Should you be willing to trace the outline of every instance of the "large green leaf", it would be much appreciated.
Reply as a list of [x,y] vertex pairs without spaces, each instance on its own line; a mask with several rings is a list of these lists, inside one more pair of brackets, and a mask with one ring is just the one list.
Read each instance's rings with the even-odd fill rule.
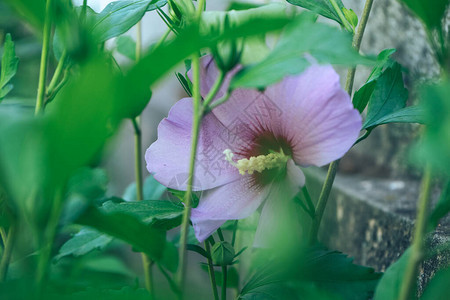
[[427,1],[419,0],[399,0],[402,2],[414,12],[430,30],[441,26],[441,23],[446,11],[446,8],[450,2],[447,0],[431,0]]
[[134,215],[128,213],[113,211],[115,212],[106,212],[91,206],[80,217],[77,221],[77,223],[95,228],[99,231],[122,240],[133,246],[137,250],[146,253],[152,260],[159,261],[162,257],[166,241],[165,236],[165,232],[161,231],[143,223]]
[[58,254],[55,258],[57,260],[65,256],[71,255],[78,256],[84,255],[96,249],[101,250],[111,243],[113,239],[111,236],[105,234],[98,231],[94,229],[87,228],[83,228],[75,235],[64,244],[61,247]]
[[145,200],[141,201],[135,201],[116,203],[118,202],[109,201],[105,202],[100,210],[108,213],[119,212],[126,213],[134,216],[146,224],[150,224],[153,227],[160,228],[168,230],[177,226],[181,223],[181,219],[184,208],[169,201],[163,200]]
[[402,285],[404,274],[410,258],[411,252],[410,248],[404,252],[400,259],[391,265],[386,271],[380,281],[375,291],[374,300],[395,300],[399,299],[400,290]]
[[146,11],[155,9],[164,6],[168,1],[154,0],[123,0],[112,2],[105,7],[100,13],[96,15],[92,25],[93,34],[97,37],[99,42],[102,42],[125,33],[138,22],[139,22],[144,15]]
[[378,54],[376,64],[373,69],[366,82],[358,91],[356,91],[353,97],[353,104],[355,108],[361,113],[363,112],[367,105],[374,90],[376,85],[376,81],[387,67],[393,67],[394,61],[389,57],[397,50],[393,49],[385,49]]
[[401,66],[395,62],[394,66],[387,68],[379,78],[377,79],[375,87],[368,104],[366,120],[363,125],[365,129],[377,126],[387,116],[405,107],[406,102],[408,98],[408,92],[404,85],[401,69]]
[[420,300],[443,300],[448,299],[449,295],[449,288],[448,284],[450,281],[450,268],[446,268],[437,272],[428,284]]
[[425,124],[425,112],[423,107],[418,105],[419,106],[411,106],[400,109],[377,120],[376,126],[384,124],[393,123],[416,123]]
[[[291,4],[302,7],[315,12],[327,18],[334,20],[342,25],[342,22],[338,15],[331,4],[329,0],[286,0]],[[344,6],[341,0],[335,0],[341,10]]]
[[371,268],[366,267],[353,264],[353,260],[340,252],[328,250],[321,246],[315,246],[293,254],[286,260],[282,260],[281,263],[275,261],[264,257],[254,270],[250,279],[241,291],[241,297],[245,299],[253,299],[252,296],[259,297],[269,292],[272,298],[277,299],[276,295],[281,296],[279,293],[285,288],[295,288],[289,293],[294,293],[294,299],[368,299],[373,293],[381,274],[376,272]]
[[361,56],[353,49],[351,34],[341,31],[336,28],[320,23],[316,23],[313,16],[308,13],[303,13],[297,17],[296,21],[288,26],[277,44],[267,57],[258,63],[246,67],[237,74],[232,80],[231,85],[234,88],[241,87],[252,88],[256,87],[260,88],[269,85],[278,81],[287,75],[297,74],[301,72],[309,66],[311,60],[306,58],[307,55],[311,55],[320,63],[327,63],[341,65],[353,66],[359,64],[371,64],[372,60]]
[[322,248],[316,248],[305,258],[306,263],[304,270],[305,279],[314,282],[319,289],[328,291],[333,294],[339,295],[344,299],[367,299],[371,297],[381,276],[381,273],[376,273],[373,268],[353,264],[353,259],[337,251],[332,251]]
[[9,83],[17,71],[19,60],[16,56],[15,51],[15,47],[10,34],[8,33],[5,37],[5,41],[3,47],[3,52],[1,61],[0,78],[0,101],[13,89],[13,85]]

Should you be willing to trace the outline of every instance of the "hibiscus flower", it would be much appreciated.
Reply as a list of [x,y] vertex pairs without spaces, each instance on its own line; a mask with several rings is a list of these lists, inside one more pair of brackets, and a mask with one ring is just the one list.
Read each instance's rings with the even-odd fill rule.
[[[191,220],[198,240],[202,242],[226,221],[248,217],[263,204],[258,232],[263,232],[280,217],[278,208],[286,206],[305,183],[305,178],[299,166],[322,166],[342,157],[357,139],[361,126],[361,116],[353,107],[349,95],[341,88],[338,75],[331,66],[312,65],[300,75],[286,77],[280,82],[261,91],[253,89],[237,89],[232,92],[228,101],[214,109],[203,118],[200,130],[193,187],[194,191],[203,191],[198,206],[192,209]],[[184,98],[177,102],[171,109],[167,118],[163,119],[158,127],[158,139],[148,149],[145,156],[148,170],[157,181],[170,188],[186,191],[187,174],[189,167],[193,109],[192,98]],[[218,71],[211,56],[206,56],[201,61],[201,93],[204,98],[215,81]],[[216,97],[221,97],[227,89],[231,77],[238,70],[233,70]]]

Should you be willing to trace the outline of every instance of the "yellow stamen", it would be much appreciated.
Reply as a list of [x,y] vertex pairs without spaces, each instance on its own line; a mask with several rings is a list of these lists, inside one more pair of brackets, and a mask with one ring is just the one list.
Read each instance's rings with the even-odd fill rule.
[[284,167],[289,159],[289,156],[285,155],[280,148],[280,152],[276,152],[270,153],[266,155],[253,156],[248,159],[247,158],[241,159],[236,162],[232,160],[234,155],[230,149],[226,149],[223,153],[225,154],[225,159],[232,165],[236,167],[241,175],[245,175],[247,171],[247,173],[251,175],[255,172],[261,172],[267,169],[271,169],[279,167]]

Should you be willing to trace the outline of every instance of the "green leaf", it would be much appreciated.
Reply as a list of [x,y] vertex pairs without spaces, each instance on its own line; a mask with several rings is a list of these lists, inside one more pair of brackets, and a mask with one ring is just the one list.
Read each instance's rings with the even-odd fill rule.
[[109,4],[97,15],[92,27],[93,34],[98,38],[98,42],[103,42],[107,40],[120,35],[126,32],[137,23],[139,22],[144,15],[146,11],[153,10],[166,4],[168,1],[152,0],[124,0],[120,1],[116,1]]
[[[284,76],[300,73],[308,67],[310,63],[305,57],[305,55],[311,55],[320,63],[326,63],[351,66],[358,64],[371,64],[372,60],[361,56],[353,49],[351,33],[341,31],[336,28],[320,23],[316,23],[312,15],[307,13],[302,13],[295,21],[286,28],[279,42],[266,58],[258,63],[246,67],[239,72],[233,79],[231,83],[231,87],[236,88],[240,87],[251,88],[261,88],[281,80]],[[300,39],[303,43],[297,43]]]
[[379,119],[378,120],[376,126],[384,124],[393,123],[416,123],[425,124],[425,112],[423,106],[410,106],[398,110]]
[[[167,191],[167,188],[154,179],[150,174],[144,181],[143,190],[143,196],[145,200],[156,200],[160,199],[163,194]],[[126,189],[122,198],[127,201],[137,201],[136,190],[136,183],[131,183]]]
[[162,257],[166,241],[164,232],[145,224],[132,214],[120,212],[105,212],[92,206],[90,206],[77,221],[77,223],[95,228],[99,231],[122,240],[133,246],[136,250],[146,253],[152,260],[159,261]]
[[344,299],[368,299],[373,293],[381,275],[382,274],[374,272],[373,268],[353,264],[353,259],[337,251],[332,251],[321,248],[316,248],[305,259],[306,263],[303,274],[306,280],[314,282],[320,290],[324,290],[336,295],[340,295]]
[[119,36],[116,40],[116,51],[125,56],[131,60],[134,61],[136,60],[136,44],[132,37],[131,37],[127,35],[121,35],[123,36]]
[[373,92],[376,85],[376,81],[380,76],[385,69],[394,65],[394,61],[389,57],[397,50],[393,49],[384,49],[377,57],[377,62],[366,82],[359,90],[355,92],[353,99],[353,104],[355,108],[361,113],[363,112],[367,105]]
[[434,170],[446,175],[450,175],[450,146],[450,101],[448,101],[448,95],[450,95],[450,82],[447,78],[447,80],[435,85],[427,86],[423,87],[420,93],[420,102],[425,109],[425,123],[427,124],[423,139],[418,146],[416,150],[417,159],[421,162],[428,162]]
[[446,11],[446,7],[450,4],[449,0],[433,0],[429,1],[417,0],[401,0],[412,12],[416,14],[419,19],[431,30],[435,28],[439,28]]
[[177,272],[179,262],[179,258],[178,251],[177,247],[171,242],[166,242],[166,247],[165,245],[163,256],[160,262],[162,266],[163,266],[168,270],[173,273]]
[[13,85],[8,82],[13,78],[17,71],[19,60],[15,55],[15,47],[10,34],[8,33],[5,37],[5,41],[3,47],[3,52],[1,61],[0,78],[0,101],[13,89]]
[[345,17],[352,27],[354,29],[355,29],[358,23],[358,18],[354,11],[351,9],[347,9],[344,7],[343,6],[342,10]]
[[431,214],[429,220],[429,230],[434,230],[439,223],[440,219],[447,215],[450,211],[450,180],[448,180],[448,181],[444,189],[443,189],[439,200]]
[[113,256],[105,256],[103,255],[85,260],[83,266],[83,270],[104,273],[108,273],[113,274],[120,275],[132,278],[136,278],[138,276],[132,271],[124,264],[123,260],[117,257]]
[[94,250],[101,250],[110,244],[113,238],[94,229],[87,228],[83,228],[75,235],[65,243],[61,247],[57,256],[55,256],[55,260],[58,260],[65,256],[71,255],[75,256],[79,256],[84,255]]
[[140,221],[150,225],[153,227],[167,230],[178,226],[181,222],[182,215],[184,210],[183,206],[178,206],[167,200],[145,200],[141,201],[134,201],[118,203],[111,201],[105,202],[101,208],[101,210],[107,213],[120,212],[129,214],[137,217]]
[[[338,15],[331,4],[329,0],[286,0],[291,4],[305,8],[325,17],[333,20],[342,25],[342,22]],[[341,10],[344,6],[341,0],[335,0]]]
[[448,284],[450,281],[450,268],[446,268],[438,271],[428,284],[420,300],[442,300],[447,299],[449,295],[448,293],[449,291]]
[[281,262],[265,255],[260,257],[258,267],[254,269],[253,273],[250,279],[241,291],[241,297],[245,295],[259,295],[259,294],[271,291],[270,295],[276,295],[276,291],[282,288],[296,287],[291,291],[298,295],[295,299],[370,299],[381,275],[370,268],[353,264],[353,260],[340,252],[327,250],[323,246],[316,246],[292,253],[287,258],[281,259]]
[[374,300],[395,300],[399,299],[400,290],[402,285],[405,270],[408,264],[411,253],[411,248],[408,248],[399,259],[388,268],[382,277],[375,291]]
[[377,126],[381,124],[380,122],[387,116],[405,107],[406,101],[408,98],[408,92],[404,85],[401,69],[401,66],[395,62],[394,66],[386,69],[376,82],[374,89],[368,104],[366,121],[364,122],[363,127],[365,129]]

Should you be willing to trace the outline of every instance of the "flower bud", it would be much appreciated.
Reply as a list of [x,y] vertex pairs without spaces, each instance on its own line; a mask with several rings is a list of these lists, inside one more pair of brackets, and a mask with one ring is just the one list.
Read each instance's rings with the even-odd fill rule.
[[230,243],[223,241],[214,244],[211,255],[214,264],[223,266],[228,265],[232,263],[235,256],[235,252],[233,247],[232,247]]

